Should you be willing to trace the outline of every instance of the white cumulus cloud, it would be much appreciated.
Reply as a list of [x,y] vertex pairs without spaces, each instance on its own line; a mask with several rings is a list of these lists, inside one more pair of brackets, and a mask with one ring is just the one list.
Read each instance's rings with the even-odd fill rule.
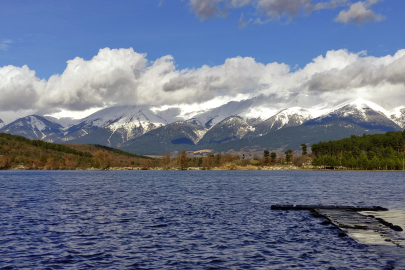
[[0,68],[0,110],[5,111],[9,110],[14,111],[19,110],[30,109],[34,107],[40,96],[40,93],[46,83],[37,78],[34,71],[30,70],[27,66],[17,67],[9,65]]
[[140,78],[147,64],[146,55],[137,53],[130,49],[112,49],[106,48],[100,50],[97,55],[88,61],[78,57],[67,62],[67,67],[61,75],[54,75],[49,78],[43,89],[41,89],[42,94],[37,103],[38,107],[42,108],[50,105],[61,106],[72,109],[80,110],[95,106],[103,106],[122,101],[130,100],[135,98],[134,94],[137,90]]
[[283,63],[273,63],[263,64],[250,57],[236,57],[227,59],[222,65],[212,66],[205,65],[200,68],[177,70],[172,56],[164,56],[152,62],[148,61],[145,54],[136,53],[133,49],[115,49],[103,48],[90,61],[77,57],[67,62],[67,66],[62,74],[52,76],[47,80],[41,80],[26,66],[21,67],[9,66],[0,67],[0,111],[40,110],[72,110],[79,111],[121,104],[156,106],[187,104],[195,106],[212,102],[237,100],[258,97],[274,108],[293,101],[299,106],[308,107],[318,104],[336,102],[351,98],[362,98],[380,103],[381,101],[405,104],[405,50],[399,50],[396,54],[379,57],[368,56],[365,52],[353,53],[346,50],[330,51],[315,58],[303,68],[292,71],[289,66]]

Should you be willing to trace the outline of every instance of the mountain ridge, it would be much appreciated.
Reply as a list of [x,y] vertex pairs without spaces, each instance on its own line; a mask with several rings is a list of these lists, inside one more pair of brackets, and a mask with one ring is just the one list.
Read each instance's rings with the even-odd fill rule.
[[[174,149],[178,146],[183,146],[188,149],[202,147],[219,149],[218,145],[245,139],[250,140],[270,134],[287,128],[301,126],[327,126],[339,122],[349,123],[344,128],[348,128],[350,124],[358,126],[365,132],[376,130],[380,131],[390,131],[403,130],[405,123],[405,106],[398,107],[389,112],[377,104],[363,99],[355,99],[344,102],[328,110],[321,114],[313,108],[308,109],[297,106],[289,107],[278,111],[263,107],[262,103],[256,99],[229,102],[216,108],[203,110],[196,114],[185,113],[181,109],[170,107],[163,110],[159,110],[143,106],[115,106],[100,110],[80,120],[75,120],[73,124],[66,126],[59,124],[57,120],[49,116],[30,115],[16,120],[0,128],[0,132],[20,135],[32,139],[38,139],[53,142],[98,144],[110,147],[138,149],[137,144],[152,145],[148,142],[155,142],[158,146],[166,145],[161,149]],[[296,134],[297,138],[303,134]],[[128,147],[133,143],[135,147]]]

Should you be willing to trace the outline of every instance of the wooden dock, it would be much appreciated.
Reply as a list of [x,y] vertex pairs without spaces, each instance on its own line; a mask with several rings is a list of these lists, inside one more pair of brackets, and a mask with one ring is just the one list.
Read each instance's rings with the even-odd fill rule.
[[[277,210],[304,210],[311,211],[316,216],[327,218],[322,224],[332,224],[340,230],[339,236],[347,236],[359,243],[367,245],[384,259],[388,261],[395,261],[396,269],[405,269],[405,234],[402,227],[405,219],[405,212],[392,211],[392,213],[386,208],[378,206],[371,206],[367,207],[361,206],[309,205],[272,205],[270,209]],[[402,222],[400,225],[389,222],[390,219],[394,221]],[[401,214],[402,218],[398,219]]]
[[326,205],[273,205],[272,204],[271,209],[276,210],[308,210],[313,211],[316,209],[325,209],[336,210],[355,211],[388,211],[388,209],[380,206],[370,206],[366,207],[362,206],[348,206]]

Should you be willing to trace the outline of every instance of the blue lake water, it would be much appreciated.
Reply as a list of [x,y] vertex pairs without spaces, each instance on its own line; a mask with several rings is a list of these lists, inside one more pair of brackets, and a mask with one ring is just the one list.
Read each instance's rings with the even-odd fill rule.
[[338,231],[332,227],[321,225],[322,219],[313,217],[306,211],[279,211],[270,209],[271,204],[306,204],[377,205],[393,209],[405,210],[405,174],[401,172],[332,172],[288,171],[1,171],[0,179],[0,269],[82,269],[93,268],[112,269],[388,269],[386,262],[368,248],[347,237],[338,237]]

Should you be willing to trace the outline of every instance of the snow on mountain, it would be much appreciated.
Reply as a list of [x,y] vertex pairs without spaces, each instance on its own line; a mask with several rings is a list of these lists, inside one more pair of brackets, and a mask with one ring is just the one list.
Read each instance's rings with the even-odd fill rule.
[[268,118],[274,114],[276,110],[263,106],[261,101],[257,99],[246,99],[248,100],[236,101],[232,101],[225,104],[216,108],[205,111],[197,114],[187,120],[191,122],[199,123],[206,128],[210,128],[214,126],[225,119],[231,116],[239,116],[246,120],[252,123],[261,121]]
[[200,145],[204,144],[213,143],[220,143],[232,140],[244,138],[243,137],[249,132],[255,131],[242,117],[238,116],[230,116],[217,124],[207,131],[206,133],[199,142]]
[[64,114],[57,118],[46,116],[31,115],[20,118],[5,126],[0,119],[0,132],[20,135],[32,139],[59,142],[101,144],[113,147],[118,147],[142,142],[149,147],[155,146],[183,144],[198,145],[213,143],[218,143],[245,138],[259,137],[286,127],[305,125],[324,125],[338,121],[342,121],[348,124],[358,124],[362,129],[383,131],[402,130],[405,126],[405,106],[399,107],[389,111],[374,103],[363,99],[350,100],[330,109],[324,104],[307,109],[296,106],[277,111],[264,101],[256,98],[246,100],[232,101],[215,108],[210,107],[205,109],[197,108],[173,107],[152,108],[144,106],[118,106],[102,109],[93,113],[82,119],[74,119]]
[[[162,128],[163,132],[158,135],[162,141],[168,141],[169,137],[172,144],[195,144],[203,137],[207,130],[200,126],[195,124],[183,121],[179,121],[170,124]],[[163,137],[167,136],[167,138]]]
[[108,128],[112,133],[119,132],[123,135],[123,140],[125,141],[141,135],[154,129],[168,124],[172,117],[169,112],[168,115],[169,121],[165,119],[165,113],[155,113],[145,106],[116,106],[103,109],[85,118],[77,124],[66,129],[65,134],[66,136],[65,140],[72,140],[82,136],[84,136],[101,128]]
[[356,110],[361,113],[362,116],[366,118],[367,116],[366,111],[371,109],[382,114],[386,116],[389,116],[389,112],[385,109],[379,105],[370,101],[365,100],[361,98],[357,98],[357,99],[350,100],[342,103],[334,107],[328,112],[326,113],[330,114],[331,113],[339,110],[345,108],[344,110],[346,114],[344,115],[350,115],[348,114],[352,113],[348,108]]
[[394,122],[390,118],[389,112],[380,106],[372,102],[368,101],[359,98],[357,99],[348,101],[341,104],[333,108],[328,112],[324,114],[305,123],[305,125],[309,125],[324,124],[336,121],[344,121],[358,124],[363,127],[367,128],[376,129],[380,129],[388,131],[391,130],[400,130],[400,127]]
[[405,128],[405,106],[401,106],[401,107],[394,108],[390,113],[390,119],[396,123],[399,126],[403,129]]
[[61,125],[65,129],[73,125],[78,123],[79,121],[78,119],[74,119],[66,117],[67,118],[58,118],[60,119],[47,115],[43,115],[42,117],[54,123]]
[[43,117],[36,115],[30,115],[16,120],[9,124],[4,126],[0,130],[0,132],[23,136],[30,139],[34,139],[48,141],[52,142],[56,141],[60,141],[62,134],[63,126],[57,123],[50,121]]
[[110,107],[99,111],[85,118],[84,118],[82,122],[91,123],[91,125],[99,127],[105,127],[111,124],[116,124],[115,127],[118,125],[120,126],[124,126],[128,123],[133,122],[138,123],[145,122],[149,122],[157,124],[167,124],[166,120],[156,115],[152,112],[146,107],[140,106],[118,106],[114,107]]
[[253,137],[262,136],[270,132],[286,127],[297,126],[301,125],[305,122],[313,118],[312,114],[309,110],[299,107],[292,107],[290,108],[284,109],[267,119],[255,125],[254,126],[254,131],[249,133],[246,137]]
[[149,148],[160,147],[166,147],[161,144],[168,146],[171,145],[195,145],[201,138],[205,134],[206,130],[202,127],[189,122],[183,121],[177,121],[153,130],[139,137],[126,142],[123,145],[123,149],[129,150],[135,147],[136,149],[139,145],[144,146]]
[[214,126],[221,121],[228,117],[232,115],[236,115],[247,109],[251,106],[252,102],[251,100],[243,100],[245,101],[238,102],[233,101],[221,106],[204,112],[196,115],[192,118],[187,121],[194,121],[201,124],[204,128],[210,128]]
[[240,116],[246,120],[249,124],[254,125],[274,115],[278,112],[276,109],[269,108],[260,106],[261,107],[254,107],[239,114],[239,116]]

